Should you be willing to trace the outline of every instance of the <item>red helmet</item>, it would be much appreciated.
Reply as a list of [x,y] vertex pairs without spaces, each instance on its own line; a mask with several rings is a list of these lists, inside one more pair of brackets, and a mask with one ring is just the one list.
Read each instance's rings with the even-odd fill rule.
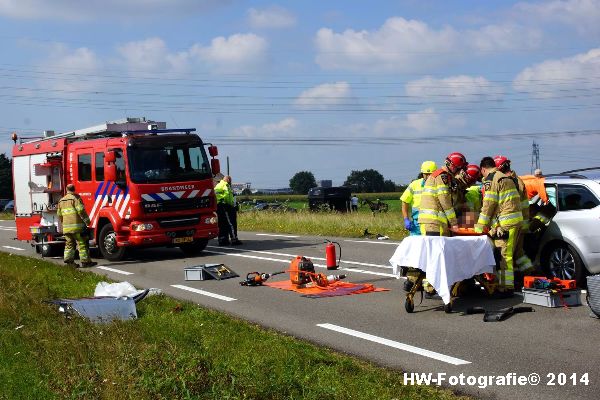
[[450,154],[446,157],[445,164],[453,173],[459,170],[466,168],[468,164],[465,157],[462,153],[455,152]]
[[469,164],[466,169],[466,173],[468,177],[470,185],[480,180],[481,176],[481,172],[479,166],[473,164]]
[[498,155],[494,157],[494,161],[497,169],[502,172],[506,172],[510,170],[510,161],[507,157],[500,155]]

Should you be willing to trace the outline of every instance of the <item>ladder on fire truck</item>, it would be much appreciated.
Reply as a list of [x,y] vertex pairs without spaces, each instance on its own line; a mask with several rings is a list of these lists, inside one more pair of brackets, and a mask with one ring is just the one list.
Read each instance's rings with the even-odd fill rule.
[[[144,117],[129,117],[118,120],[110,121],[89,127],[56,134],[52,131],[44,131],[44,137],[32,140],[26,143],[31,143],[45,140],[66,139],[80,139],[88,137],[103,136],[107,136],[113,134],[120,134],[136,132],[166,132],[166,122],[160,122],[148,120]],[[185,129],[183,130],[172,130],[175,131],[192,131],[192,129]]]

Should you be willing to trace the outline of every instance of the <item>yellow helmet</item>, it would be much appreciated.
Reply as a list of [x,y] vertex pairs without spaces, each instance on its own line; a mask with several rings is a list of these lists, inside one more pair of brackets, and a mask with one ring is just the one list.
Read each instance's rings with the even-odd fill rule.
[[430,174],[437,170],[437,166],[435,162],[433,161],[426,161],[422,163],[420,172],[423,173]]

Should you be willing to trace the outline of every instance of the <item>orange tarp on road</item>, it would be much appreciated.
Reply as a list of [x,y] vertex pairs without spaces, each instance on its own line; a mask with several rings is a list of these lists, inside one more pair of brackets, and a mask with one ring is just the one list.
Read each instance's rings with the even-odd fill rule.
[[545,178],[541,177],[537,177],[532,175],[519,176],[523,181],[526,187],[528,199],[532,199],[537,194],[546,204],[548,201],[548,197],[544,186]]
[[320,287],[298,288],[288,280],[283,281],[271,282],[263,283],[267,286],[279,289],[292,291],[300,293],[305,297],[313,298],[328,297],[375,292],[388,291],[389,289],[376,288],[371,284],[356,284],[348,282],[337,281],[332,283],[325,287]]

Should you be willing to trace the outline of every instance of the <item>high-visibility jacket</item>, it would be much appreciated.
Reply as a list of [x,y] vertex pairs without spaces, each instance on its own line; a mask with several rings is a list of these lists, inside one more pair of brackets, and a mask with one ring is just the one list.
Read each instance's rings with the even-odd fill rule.
[[476,225],[480,227],[489,227],[495,219],[501,227],[506,227],[521,226],[523,219],[520,196],[513,179],[494,168],[490,172],[486,177],[483,184],[484,193],[482,209]]
[[469,210],[474,212],[479,213],[482,207],[482,200],[481,189],[480,185],[472,185],[467,189],[466,194],[466,200]]
[[425,183],[421,196],[421,201],[419,213],[419,224],[432,224],[440,226],[454,226],[458,223],[452,197],[451,188],[456,185],[455,179],[444,167],[431,174]]
[[529,225],[530,212],[529,211],[529,200],[525,183],[514,171],[511,171],[509,176],[511,176],[516,182],[516,187],[520,195],[521,207],[523,218],[523,226],[522,224],[523,229],[528,229]]
[[403,193],[400,199],[403,202],[411,205],[412,211],[413,221],[418,217],[418,211],[420,206],[421,200],[421,196],[425,182],[425,178],[419,178],[411,182]]
[[546,203],[549,201],[547,193],[545,187],[545,178],[541,177],[537,177],[532,175],[525,175],[520,177],[524,182],[526,189],[527,195],[530,200],[537,195]]
[[80,197],[72,193],[68,193],[64,197],[60,199],[58,203],[57,214],[61,219],[62,223],[62,233],[80,233],[85,231],[90,224],[90,220]]
[[222,179],[215,187],[215,192],[217,203],[221,203],[229,205],[234,207],[234,198],[232,189],[228,182]]

